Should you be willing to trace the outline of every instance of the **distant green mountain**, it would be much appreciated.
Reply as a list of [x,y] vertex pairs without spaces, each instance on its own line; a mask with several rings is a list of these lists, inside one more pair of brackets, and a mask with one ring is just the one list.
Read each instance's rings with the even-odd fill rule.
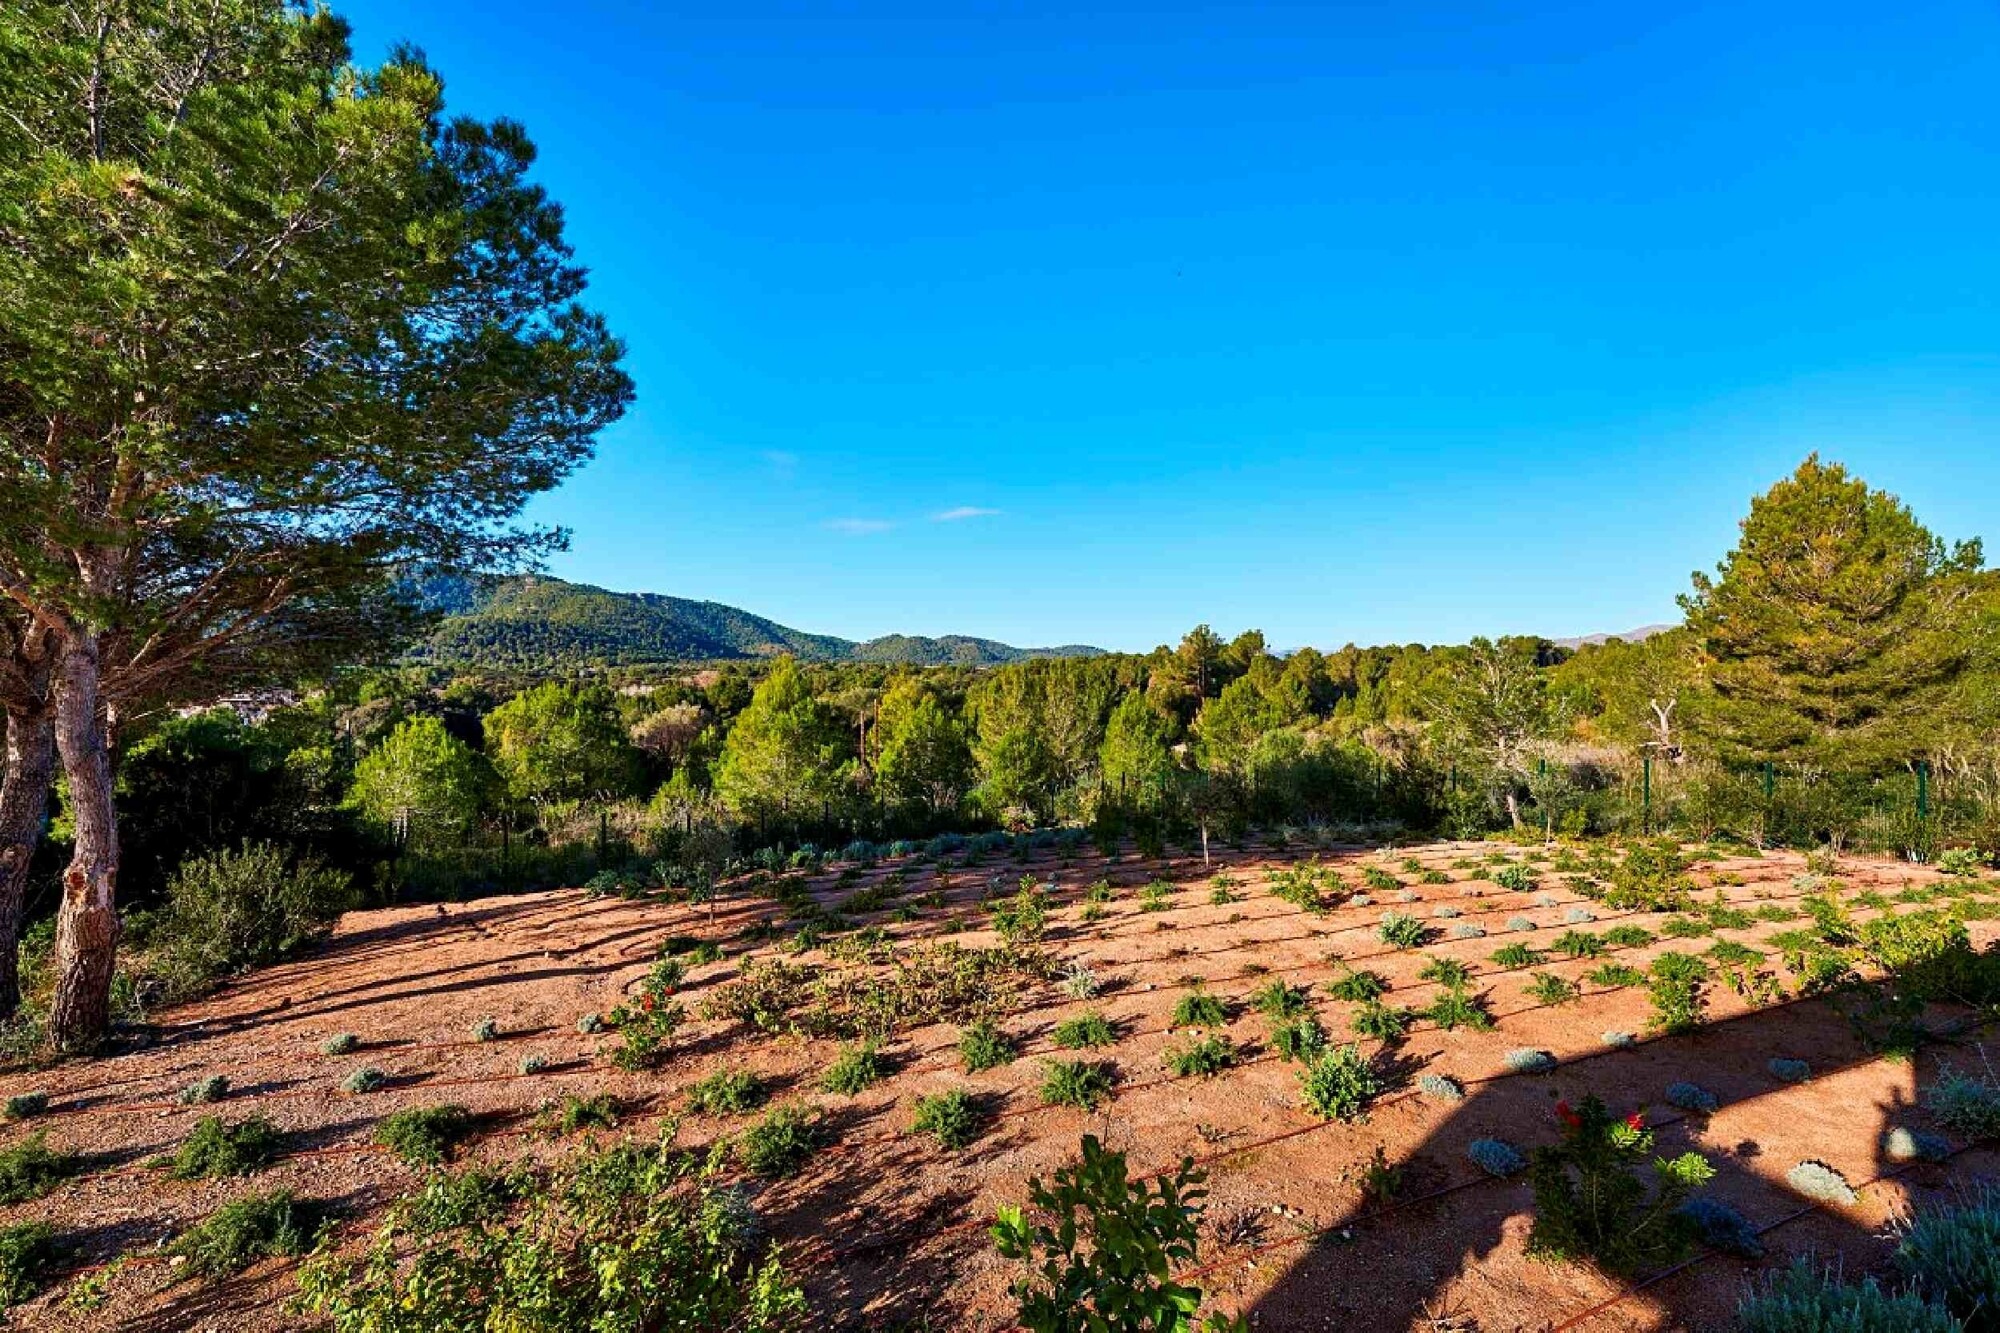
[[921,665],[995,665],[1031,657],[1097,655],[1103,650],[1077,645],[1046,649],[1020,649],[990,640],[953,635],[936,638],[895,634],[864,642],[802,632],[728,605],[655,594],[624,593],[538,576],[488,580],[432,579],[415,586],[419,600],[445,617],[415,655],[436,662],[511,668],[585,665],[624,666],[673,662],[753,659],[791,653],[803,659]]

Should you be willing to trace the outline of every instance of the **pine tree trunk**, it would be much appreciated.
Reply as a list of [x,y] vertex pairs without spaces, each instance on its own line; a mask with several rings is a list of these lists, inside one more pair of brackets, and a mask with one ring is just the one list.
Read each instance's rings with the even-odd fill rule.
[[94,631],[77,629],[65,637],[56,671],[56,734],[75,830],[74,855],[64,874],[56,937],[56,986],[49,1019],[49,1041],[59,1051],[86,1050],[98,1043],[109,1029],[111,989],[120,924],[114,900],[119,857],[107,723],[100,694],[98,641]]
[[28,874],[42,831],[55,762],[54,717],[47,695],[45,670],[37,697],[16,701],[8,710],[5,753],[0,763],[0,1019],[12,1017],[19,1007],[18,947]]

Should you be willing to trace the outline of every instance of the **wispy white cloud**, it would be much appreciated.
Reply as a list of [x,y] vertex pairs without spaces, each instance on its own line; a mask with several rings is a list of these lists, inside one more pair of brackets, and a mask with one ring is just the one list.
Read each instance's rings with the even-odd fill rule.
[[887,520],[864,518],[841,518],[827,521],[824,526],[831,530],[851,535],[870,535],[886,531],[894,527],[894,523]]
[[974,506],[960,506],[932,514],[932,522],[952,522],[984,517],[996,516],[1001,513],[998,509]]

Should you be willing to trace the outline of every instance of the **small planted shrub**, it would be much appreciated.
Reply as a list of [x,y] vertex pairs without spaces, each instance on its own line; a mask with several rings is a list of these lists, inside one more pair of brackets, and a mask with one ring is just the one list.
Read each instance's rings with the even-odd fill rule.
[[1288,1021],[1274,1022],[1271,1027],[1271,1044],[1284,1060],[1296,1062],[1308,1062],[1327,1046],[1327,1034],[1315,1016],[1309,1014]]
[[16,1122],[36,1118],[46,1113],[51,1102],[48,1092],[37,1090],[8,1096],[0,1113],[9,1121]]
[[1228,1036],[1219,1033],[1210,1033],[1168,1048],[1165,1057],[1166,1066],[1178,1077],[1214,1077],[1235,1064],[1239,1054]]
[[1514,1175],[1527,1168],[1528,1162],[1514,1146],[1502,1140],[1487,1138],[1473,1140],[1467,1149],[1468,1158],[1490,1175],[1500,1179]]
[[1584,979],[1594,985],[1609,989],[1620,989],[1645,983],[1646,974],[1629,965],[1617,963],[1606,963],[1586,973]]
[[608,1029],[603,1016],[599,1013],[594,1012],[581,1015],[574,1025],[577,1032],[582,1035],[600,1035]]
[[979,1072],[1011,1063],[1016,1055],[1015,1043],[990,1019],[980,1019],[962,1029],[958,1044],[958,1051],[963,1068],[968,1072]]
[[613,1128],[619,1123],[620,1107],[615,1098],[607,1094],[584,1096],[570,1094],[544,1114],[543,1122],[552,1131],[559,1134],[571,1134],[586,1129]]
[[282,1148],[283,1136],[274,1123],[265,1117],[254,1116],[232,1125],[216,1117],[205,1117],[198,1122],[174,1156],[169,1173],[179,1180],[250,1175],[263,1169],[276,1159]]
[[1802,1256],[1786,1269],[1769,1275],[1747,1293],[1737,1308],[1738,1333],[1964,1333],[1964,1326],[1942,1307],[1912,1293],[1890,1293],[1870,1276],[1857,1283],[1846,1283]]
[[1981,1076],[1961,1072],[1948,1065],[1941,1068],[1937,1081],[1923,1090],[1923,1104],[1942,1125],[1969,1140],[1977,1142],[2000,1138],[2000,1087],[1990,1071]]
[[886,1077],[889,1072],[888,1063],[876,1042],[869,1040],[846,1046],[820,1079],[820,1087],[828,1092],[852,1097]]
[[1652,1009],[1649,1028],[1663,1034],[1679,1034],[1693,1031],[1702,1024],[1706,1008],[1705,988],[1709,972],[1708,965],[1700,958],[1682,953],[1670,952],[1655,959],[1648,970],[1648,994]]
[[227,1097],[231,1086],[229,1078],[223,1075],[208,1075],[184,1087],[176,1096],[177,1103],[184,1105],[209,1104],[220,1101]]
[[1451,1103],[1464,1100],[1465,1094],[1463,1086],[1450,1076],[1434,1073],[1425,1073],[1418,1078],[1417,1084],[1423,1094],[1435,1100]]
[[1529,998],[1540,1004],[1549,1005],[1562,1005],[1574,1002],[1579,998],[1580,992],[1576,984],[1554,974],[1536,973],[1525,988],[1525,992]]
[[768,1087],[760,1075],[748,1070],[721,1070],[691,1085],[688,1090],[689,1105],[692,1110],[710,1115],[736,1115],[745,1114],[760,1107],[768,1099]]
[[1377,933],[1383,943],[1397,949],[1411,949],[1419,947],[1427,940],[1429,931],[1421,920],[1411,915],[1393,911],[1384,914],[1379,923]]
[[360,1044],[358,1036],[350,1032],[343,1032],[331,1036],[322,1043],[321,1048],[322,1053],[331,1056],[338,1056],[351,1053],[359,1048]]
[[1767,1062],[1767,1070],[1775,1078],[1787,1083],[1802,1083],[1811,1077],[1811,1067],[1807,1061],[1792,1058],[1776,1057]]
[[1485,928],[1475,923],[1463,922],[1452,925],[1447,933],[1449,938],[1459,940],[1484,938],[1487,933]]
[[1612,871],[1601,901],[1613,909],[1657,912],[1682,910],[1692,902],[1693,883],[1686,873],[1690,864],[1670,838],[1635,845]]
[[1921,1208],[1897,1227],[1896,1265],[1917,1291],[1964,1321],[1967,1331],[1990,1333],[2000,1322],[2000,1214],[2000,1197],[1990,1185],[1969,1193],[1959,1205]]
[[1633,1047],[1636,1043],[1636,1036],[1628,1031],[1610,1030],[1601,1034],[1601,1041],[1608,1047],[1616,1049],[1623,1049]]
[[1512,1072],[1519,1074],[1542,1074],[1550,1072],[1557,1067],[1557,1059],[1551,1052],[1534,1048],[1513,1048],[1503,1054],[1503,1063]]
[[1057,986],[1068,997],[1078,1000],[1089,1000],[1097,997],[1102,989],[1102,982],[1094,970],[1081,963],[1072,963]]
[[1170,905],[1174,889],[1172,885],[1164,881],[1155,880],[1144,887],[1137,893],[1141,912],[1159,912],[1167,910]]
[[1269,1018],[1281,1020],[1295,1018],[1310,1011],[1309,991],[1306,987],[1288,985],[1281,981],[1273,980],[1254,992],[1251,997],[1252,1006],[1259,1013]]
[[1350,1121],[1358,1118],[1383,1090],[1382,1078],[1356,1045],[1348,1044],[1323,1051],[1300,1072],[1302,1098],[1307,1108],[1323,1118]]
[[1454,988],[1465,987],[1470,981],[1473,972],[1468,965],[1456,959],[1436,958],[1427,963],[1417,974],[1420,980]]
[[1511,864],[1494,870],[1489,876],[1490,881],[1502,889],[1518,892],[1531,892],[1537,887],[1538,879],[1533,870],[1527,866],[1518,864]]
[[19,1222],[0,1227],[0,1313],[31,1300],[51,1284],[67,1252],[54,1228],[42,1222]]
[[1577,925],[1593,923],[1597,919],[1595,913],[1586,908],[1580,907],[1572,907],[1564,913],[1564,923],[1571,925]]
[[1882,1150],[1885,1157],[1895,1162],[1926,1161],[1942,1161],[1951,1155],[1950,1141],[1938,1135],[1899,1126],[1888,1131],[1883,1137]]
[[1209,1028],[1224,1026],[1229,1019],[1224,1001],[1220,998],[1196,989],[1184,995],[1175,1003],[1170,1022],[1170,1028],[1196,1027]]
[[1464,1028],[1473,1031],[1487,1031],[1494,1027],[1496,1021],[1488,1009],[1484,998],[1460,989],[1447,989],[1438,995],[1431,1005],[1421,1011],[1422,1016],[1441,1029],[1448,1031]]
[[1670,1084],[1665,1091],[1665,1097],[1669,1104],[1684,1111],[1701,1114],[1714,1114],[1719,1108],[1719,1101],[1713,1093],[1691,1082],[1680,1081]]
[[1039,1093],[1044,1105],[1065,1105],[1093,1111],[1112,1094],[1112,1078],[1109,1069],[1101,1062],[1079,1061],[1045,1061]]
[[1596,958],[1603,955],[1607,948],[1602,939],[1587,932],[1568,930],[1556,938],[1551,945],[1553,951],[1573,960]]
[[1531,918],[1521,915],[1515,915],[1508,918],[1506,925],[1508,930],[1519,933],[1533,932],[1538,929],[1537,923]]
[[1654,942],[1656,937],[1653,933],[1640,926],[1625,924],[1612,926],[1602,933],[1601,937],[1606,944],[1614,948],[1623,949],[1643,947]]
[[1352,1030],[1358,1035],[1386,1043],[1400,1040],[1407,1032],[1413,1017],[1409,1009],[1388,1006],[1377,1000],[1371,1000],[1358,1007],[1351,1019]]
[[1978,876],[1987,866],[1987,857],[1977,849],[1969,847],[1957,847],[1948,849],[1940,853],[1935,863],[1937,869],[1943,874],[1955,876]]
[[227,1204],[169,1244],[168,1252],[184,1259],[187,1271],[210,1280],[234,1274],[265,1258],[303,1255],[315,1246],[325,1227],[320,1208],[300,1199],[287,1189],[257,1194]]
[[1704,1244],[1716,1250],[1750,1260],[1760,1259],[1766,1250],[1754,1227],[1739,1211],[1727,1204],[1703,1195],[1697,1195],[1681,1205],[1679,1212],[1693,1227],[1695,1236]]
[[1589,1096],[1573,1109],[1565,1102],[1557,1102],[1556,1114],[1564,1129],[1560,1143],[1534,1151],[1532,1175],[1536,1214],[1528,1245],[1529,1253],[1561,1260],[1586,1260],[1613,1274],[1628,1275],[1673,1263],[1687,1251],[1696,1230],[1693,1222],[1680,1212],[1683,1203],[1715,1174],[1712,1165],[1692,1151],[1671,1159],[1653,1156],[1654,1137],[1640,1112],[1623,1119],[1612,1116],[1598,1097]]
[[952,1089],[941,1093],[923,1096],[917,1100],[912,1132],[930,1135],[944,1148],[955,1151],[962,1149],[976,1140],[983,1129],[986,1118],[974,1097],[962,1089]]
[[370,1066],[366,1066],[353,1071],[342,1081],[341,1089],[349,1094],[360,1095],[370,1094],[381,1090],[388,1082],[387,1075],[380,1069]]
[[1491,956],[1492,963],[1504,969],[1515,970],[1537,965],[1545,961],[1545,954],[1524,944],[1512,943],[1499,948]]
[[457,1145],[472,1134],[474,1118],[464,1105],[442,1104],[435,1106],[405,1109],[386,1118],[376,1129],[375,1142],[387,1148],[403,1161],[412,1165],[439,1165],[449,1159]]
[[1379,997],[1389,990],[1387,981],[1380,974],[1370,970],[1359,970],[1344,968],[1342,974],[1334,978],[1327,986],[1327,993],[1334,999],[1349,1002],[1365,1002]]
[[1791,1168],[1786,1175],[1787,1182],[1798,1193],[1821,1202],[1849,1205],[1857,1202],[1857,1195],[1844,1176],[1836,1169],[1821,1161],[1807,1160]]
[[1116,1044],[1118,1039],[1115,1027],[1102,1013],[1091,1012],[1059,1022],[1052,1033],[1052,1041],[1059,1048],[1068,1050],[1101,1048]]
[[793,1103],[773,1108],[743,1132],[736,1144],[736,1152],[744,1168],[757,1175],[772,1178],[796,1175],[823,1144],[823,1133],[819,1120],[803,1106]]

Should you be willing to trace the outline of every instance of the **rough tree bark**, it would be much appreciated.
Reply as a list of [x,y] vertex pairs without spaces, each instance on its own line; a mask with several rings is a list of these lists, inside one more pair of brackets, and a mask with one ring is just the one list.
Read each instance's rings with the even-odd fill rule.
[[74,855],[63,876],[63,894],[57,920],[57,977],[49,1019],[49,1044],[58,1051],[87,1049],[95,1045],[109,1028],[111,989],[120,924],[114,900],[120,849],[114,807],[107,718],[101,694],[99,640],[95,631],[77,627],[64,635],[55,670],[56,740],[65,775],[75,831]]
[[12,1017],[20,1005],[18,948],[29,869],[42,832],[55,762],[54,717],[47,691],[47,668],[45,662],[31,685],[40,684],[28,697],[8,701],[5,752],[0,764],[0,1019]]

